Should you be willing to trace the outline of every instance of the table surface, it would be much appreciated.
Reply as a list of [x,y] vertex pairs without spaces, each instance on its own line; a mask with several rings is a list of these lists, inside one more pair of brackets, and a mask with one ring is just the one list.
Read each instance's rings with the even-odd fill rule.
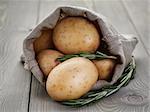
[[[19,0],[0,0],[0,112],[150,112],[149,99],[149,94],[150,90],[149,86],[149,78],[150,74],[148,70],[150,69],[149,65],[150,47],[149,43],[150,29],[150,6],[150,2],[143,0],[79,0]],[[93,10],[97,12],[102,14],[107,17],[118,31],[124,34],[133,34],[137,35],[139,42],[133,54],[135,56],[137,65],[137,71],[135,75],[135,79],[130,82],[128,86],[122,88],[116,93],[112,95],[107,98],[105,98],[94,104],[80,108],[75,108],[75,109],[63,106],[51,100],[44,89],[29,71],[24,70],[23,66],[20,62],[20,57],[22,53],[22,43],[26,36],[31,30],[36,25],[42,20],[53,10],[59,5],[72,5],[85,7]]]

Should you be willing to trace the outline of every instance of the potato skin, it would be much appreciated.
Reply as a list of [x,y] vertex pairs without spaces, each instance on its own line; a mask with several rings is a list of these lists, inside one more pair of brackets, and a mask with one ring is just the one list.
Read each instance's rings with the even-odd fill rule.
[[76,57],[65,61],[54,68],[50,73],[47,79],[46,85],[46,89],[48,93],[51,98],[57,101],[62,101],[74,99],[78,99],[79,98],[83,95],[89,91],[96,82],[98,78],[98,72],[96,67],[90,60],[80,57]]
[[34,50],[37,55],[40,51],[50,48],[53,48],[52,34],[52,30],[50,29],[44,28],[46,29],[42,29],[41,31],[41,35],[35,40],[33,44],[34,46]]
[[100,41],[100,37],[98,32],[96,28],[92,23],[85,19],[81,17],[68,17],[63,19],[55,26],[53,33],[53,40],[54,44],[57,49],[65,54],[73,54],[83,52],[91,52],[91,53],[95,52],[98,47],[99,47]]
[[57,51],[53,50],[44,50],[40,52],[37,56],[37,61],[42,71],[46,77],[48,76],[50,72],[55,66],[59,64],[59,62],[55,60],[59,57],[64,55],[63,54]]
[[102,60],[95,60],[93,61],[96,66],[98,70],[99,76],[99,80],[109,80],[111,78],[112,74],[114,68],[116,63],[115,62],[114,60],[110,59],[104,59]]

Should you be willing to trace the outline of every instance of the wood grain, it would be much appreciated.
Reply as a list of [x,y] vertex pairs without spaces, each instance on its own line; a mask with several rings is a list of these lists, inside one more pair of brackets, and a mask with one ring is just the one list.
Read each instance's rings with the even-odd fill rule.
[[[129,112],[148,112],[149,105],[148,104],[148,84],[147,86],[148,80],[148,68],[149,67],[144,64],[148,61],[148,55],[143,46],[140,41],[135,51],[134,52],[137,62],[137,72],[134,80],[126,87],[121,89],[120,91],[113,95],[98,102],[93,105],[88,106],[81,108],[74,109],[67,107],[61,105],[51,100],[50,99],[45,91],[37,81],[33,78],[31,91],[30,108],[30,112],[38,111],[41,112],[41,111],[46,112],[71,112],[69,111],[78,112]],[[126,10],[121,2],[117,0],[113,1],[111,0],[107,1],[101,0],[95,0],[94,2],[90,2],[89,6],[87,5],[88,3],[79,2],[76,4],[73,0],[73,5],[77,5],[84,7],[86,7],[94,10],[104,15],[109,18],[112,23],[121,33],[128,34],[133,34],[137,35],[135,28],[128,17]],[[41,2],[39,20],[40,20],[44,17],[51,12],[51,10],[59,5],[66,4],[72,4],[72,2],[58,2],[54,3],[53,1],[49,1],[44,2]],[[50,4],[52,6],[49,8]],[[142,103],[137,103],[137,102],[141,102]]]
[[28,32],[28,29],[34,25],[35,25],[35,22],[36,16],[33,16],[34,13],[36,13],[36,4],[32,3],[23,2],[5,1],[4,2],[0,2],[0,13],[1,11],[0,17],[1,21],[0,36],[0,112],[27,112],[28,110],[29,93],[30,87],[30,83],[31,75],[29,71],[25,71],[21,63],[20,62],[20,58],[22,51],[22,44],[24,39]]
[[[150,56],[150,48],[149,43],[150,41],[148,37],[149,37],[149,33],[147,32],[150,32],[150,29],[147,27],[149,26],[148,21],[150,21],[150,12],[148,11],[148,7],[150,4],[148,4],[148,0],[123,0],[123,2],[122,2],[127,13],[127,15],[136,32],[139,37],[139,38],[143,44],[143,45],[147,51]],[[136,8],[137,7],[139,8]]]

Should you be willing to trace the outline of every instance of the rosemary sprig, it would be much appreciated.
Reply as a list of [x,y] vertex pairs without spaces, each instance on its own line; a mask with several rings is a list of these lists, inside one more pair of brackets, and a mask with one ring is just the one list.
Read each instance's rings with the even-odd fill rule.
[[95,60],[96,58],[96,60],[105,59],[112,59],[116,60],[118,58],[114,56],[109,56],[98,51],[94,54],[92,54],[85,52],[83,52],[76,54],[65,55],[56,59],[61,62],[62,62],[68,59],[75,57],[83,57],[91,60]]
[[92,91],[89,92],[85,95],[79,99],[73,100],[71,100],[60,102],[61,104],[73,107],[79,107],[95,102],[105,97],[107,97],[112,94],[116,92],[122,87],[127,85],[132,78],[133,80],[133,76],[135,72],[136,66],[134,58],[133,57],[131,61],[128,65],[124,70],[123,74],[122,75],[115,84],[101,88],[100,90]]

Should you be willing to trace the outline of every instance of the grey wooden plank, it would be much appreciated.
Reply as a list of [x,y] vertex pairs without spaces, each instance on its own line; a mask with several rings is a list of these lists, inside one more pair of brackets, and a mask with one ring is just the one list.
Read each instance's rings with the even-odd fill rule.
[[[6,32],[1,35],[0,36],[2,36],[8,39],[1,39],[0,44],[0,67],[0,107],[0,111],[3,112],[15,112],[19,111],[26,112],[28,107],[28,100],[30,84],[30,73],[24,70],[22,65],[19,61],[20,56],[22,51],[22,44],[21,44],[23,40],[22,40],[26,33],[12,32]],[[12,38],[8,38],[6,37],[8,36],[10,37],[11,34],[11,37]]]
[[150,40],[149,39],[149,35],[150,29],[147,27],[149,26],[148,21],[150,21],[150,12],[148,11],[148,7],[150,4],[148,4],[148,0],[122,0],[122,2],[127,12],[131,22],[142,42],[145,48],[148,52],[150,55],[150,48],[149,44]]
[[5,27],[9,28],[10,30],[17,31],[28,31],[36,25],[37,13],[38,13],[37,10],[38,0],[21,0],[23,1],[15,0],[11,0],[6,3],[8,3],[6,13],[7,11],[7,16],[8,16],[6,20],[8,22],[5,25]]
[[23,1],[22,2],[16,1],[0,1],[0,21],[1,19],[0,28],[0,112],[27,112],[28,110],[29,95],[30,85],[31,76],[30,72],[25,70],[20,62],[20,57],[22,53],[22,44],[24,39],[27,34],[29,29],[34,25],[35,25],[36,18],[37,4],[33,2],[29,2]]
[[[73,109],[68,107],[63,106],[51,100],[42,86],[37,82],[35,78],[33,78],[31,91],[30,108],[30,112],[82,112],[110,112],[114,111],[123,112],[147,112],[149,107],[148,103],[146,102],[147,98],[148,90],[148,84],[147,86],[149,73],[148,70],[148,66],[145,64],[148,60],[148,55],[143,47],[143,46],[140,41],[134,52],[134,53],[137,63],[137,72],[134,80],[126,87],[121,89],[120,91],[113,95],[98,102],[93,105],[87,106],[86,107]],[[128,34],[137,34],[137,33],[131,22],[128,17],[126,12],[122,5],[122,3],[118,0],[111,0],[107,1],[101,0],[95,0],[94,3],[90,1],[84,4],[82,1],[81,4],[75,4],[76,2],[65,2],[59,1],[61,2],[55,1],[47,1],[41,2],[39,20],[40,20],[48,14],[56,7],[59,5],[64,4],[69,5],[67,4],[77,5],[90,8],[100,13],[100,12],[104,15],[109,18],[109,19],[112,23],[121,33]],[[131,105],[129,99],[131,99],[132,100],[131,94],[136,94],[132,96],[140,100],[142,103],[138,105],[135,104]],[[133,102],[132,103],[136,102],[133,97]]]

